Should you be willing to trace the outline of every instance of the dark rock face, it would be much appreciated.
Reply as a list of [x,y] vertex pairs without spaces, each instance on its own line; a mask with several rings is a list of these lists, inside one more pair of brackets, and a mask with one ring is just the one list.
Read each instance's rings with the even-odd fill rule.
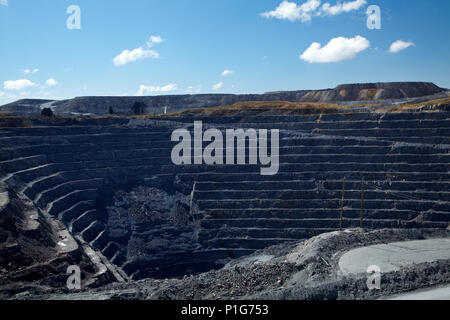
[[[115,114],[134,114],[133,107],[136,103],[143,104],[144,113],[151,114],[161,114],[166,111],[170,113],[193,108],[201,108],[231,105],[238,102],[255,101],[277,101],[300,102],[339,102],[362,101],[371,101],[385,99],[399,99],[412,98],[432,95],[445,91],[432,83],[416,82],[398,82],[392,83],[355,84],[341,85],[334,89],[320,90],[306,90],[270,92],[263,94],[249,94],[243,95],[221,94],[175,95],[144,97],[79,97],[68,100],[56,101],[51,105],[55,113],[68,115],[87,114],[103,115],[109,114],[112,109]],[[1,110],[20,115],[40,115],[41,107],[50,101],[44,100],[21,100],[1,107]]]
[[114,262],[120,264],[128,261],[124,267],[125,271],[136,279],[148,277],[170,277],[194,272],[189,263],[182,263],[179,259],[181,252],[189,258],[189,253],[201,248],[198,238],[199,225],[190,211],[189,197],[179,193],[171,195],[162,190],[140,186],[129,192],[120,191],[115,194],[112,205],[107,208],[108,222],[106,226],[106,230],[111,241],[105,253]]
[[84,255],[74,240],[70,238],[69,234],[58,228],[58,224],[49,221],[39,213],[33,203],[13,190],[0,183],[0,292],[0,297],[7,292],[16,292],[32,283],[55,288],[64,288],[66,284],[66,272],[69,265],[78,265],[82,272],[83,280],[86,284],[95,272],[95,268]]

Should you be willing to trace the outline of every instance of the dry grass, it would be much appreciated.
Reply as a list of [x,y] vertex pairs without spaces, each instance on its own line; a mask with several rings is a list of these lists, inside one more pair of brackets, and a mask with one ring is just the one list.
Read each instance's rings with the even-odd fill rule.
[[308,114],[333,113],[341,112],[350,109],[350,107],[335,104],[319,103],[299,103],[276,101],[272,101],[268,102],[241,102],[228,106],[223,106],[207,108],[201,108],[191,109],[160,116],[188,116],[192,115],[199,116],[197,115],[208,116],[233,116],[242,113],[259,114],[265,112],[275,112],[283,115]]
[[11,128],[28,127],[32,127],[32,123],[26,118],[19,116],[9,115],[1,112],[0,117],[0,128]]
[[388,108],[381,108],[376,111],[381,112],[397,112],[397,113],[416,109],[420,109],[426,107],[428,107],[437,108],[437,107],[450,104],[450,97],[446,97],[446,98],[437,99],[414,104],[406,104],[395,106]]
[[365,104],[360,104],[353,106],[356,107],[360,108],[369,107],[376,107],[381,105],[381,103],[367,103]]

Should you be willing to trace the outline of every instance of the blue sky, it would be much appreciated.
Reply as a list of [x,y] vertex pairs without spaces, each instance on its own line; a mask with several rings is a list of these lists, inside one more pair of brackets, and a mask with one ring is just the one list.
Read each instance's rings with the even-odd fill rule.
[[[262,93],[267,91],[328,88],[343,83],[390,81],[431,81],[440,86],[450,88],[450,44],[448,40],[450,0],[421,1],[411,0],[301,0],[297,1],[267,0],[130,0],[126,1],[92,0],[0,0],[0,105],[22,98],[38,98],[59,99],[90,95],[146,95],[200,93]],[[381,8],[381,30],[368,30],[366,10],[372,4]],[[66,11],[70,5],[80,6],[81,30],[69,30],[65,23],[70,16]],[[395,52],[390,52],[391,45],[398,40]]]

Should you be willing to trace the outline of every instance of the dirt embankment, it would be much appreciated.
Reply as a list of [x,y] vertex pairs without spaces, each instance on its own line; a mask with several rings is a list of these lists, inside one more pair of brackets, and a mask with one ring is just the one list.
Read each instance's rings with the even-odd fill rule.
[[[446,260],[416,265],[396,272],[382,274],[381,290],[368,290],[366,282],[368,275],[341,276],[338,266],[338,262],[341,255],[352,248],[392,242],[450,237],[450,231],[440,230],[381,230],[366,232],[354,228],[346,231],[323,234],[303,242],[275,246],[267,248],[231,262],[222,269],[180,279],[154,280],[150,279],[122,284],[112,284],[102,288],[87,290],[75,293],[61,292],[40,296],[39,298],[62,299],[232,299],[372,299],[396,293],[400,293],[435,285],[450,283],[450,261]],[[27,299],[37,297],[31,294],[20,297]]]

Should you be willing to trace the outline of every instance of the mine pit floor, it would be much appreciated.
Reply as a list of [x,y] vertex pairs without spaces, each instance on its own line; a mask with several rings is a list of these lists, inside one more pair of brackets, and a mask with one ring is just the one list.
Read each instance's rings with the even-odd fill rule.
[[376,245],[354,249],[342,255],[339,262],[339,266],[341,271],[344,275],[366,273],[369,266],[378,266],[382,272],[388,272],[397,271],[403,268],[416,264],[436,261],[441,260],[450,259],[450,238],[443,238],[441,239],[433,239],[412,241],[400,242]]

